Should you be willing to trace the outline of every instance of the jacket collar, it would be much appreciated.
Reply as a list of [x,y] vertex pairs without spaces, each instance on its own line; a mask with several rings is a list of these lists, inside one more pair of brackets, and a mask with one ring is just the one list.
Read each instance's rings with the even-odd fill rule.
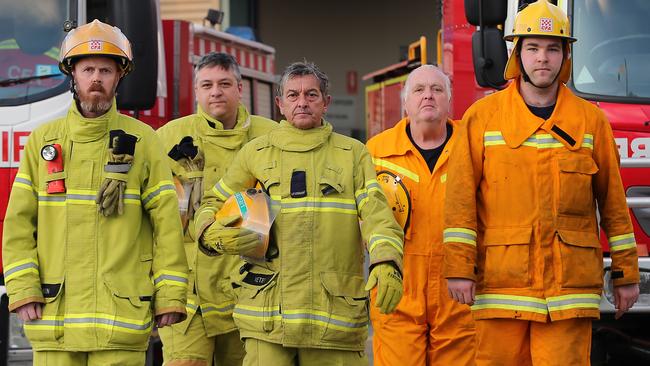
[[77,142],[84,142],[95,141],[100,139],[107,135],[111,125],[113,125],[118,116],[115,97],[113,98],[111,107],[104,115],[94,118],[90,118],[84,117],[78,109],[76,101],[73,100],[70,108],[69,108],[66,120],[66,129],[72,141]]
[[[250,126],[250,115],[244,106],[240,103],[237,113],[237,120],[233,129],[224,129],[221,122],[213,118],[198,106],[197,115],[198,120],[197,122],[199,131],[206,142],[212,144],[228,149],[240,149],[248,140],[248,133]],[[213,128],[210,123],[214,126]]]
[[585,125],[584,120],[577,116],[577,111],[575,107],[575,97],[564,84],[560,84],[555,108],[552,115],[546,121],[534,115],[529,109],[518,90],[518,83],[522,81],[520,77],[514,82],[512,82],[504,92],[507,93],[507,99],[506,108],[501,111],[501,126],[501,133],[507,145],[512,148],[518,148],[540,128],[560,142],[569,150],[576,150],[580,148],[584,135]]
[[272,145],[286,151],[304,152],[312,150],[317,148],[324,144],[329,138],[333,130],[332,125],[323,119],[321,126],[305,130],[300,129],[295,127],[285,120],[281,120],[279,127],[269,133],[269,140]]
[[[419,152],[409,138],[406,132],[406,128],[410,125],[410,119],[407,117],[401,120],[392,128],[386,131],[387,135],[381,148],[376,153],[377,157],[382,158],[390,156],[400,156],[405,155],[409,151],[415,154],[419,154]],[[455,123],[449,118],[446,123],[455,127]]]
[[[201,122],[199,125],[201,132],[207,135],[219,134],[224,131],[230,131],[224,129],[222,122],[212,117],[202,109],[200,105],[197,105],[197,115],[206,121]],[[238,107],[237,114],[237,118],[236,123],[232,130],[243,129],[247,130],[250,125],[250,115],[248,111],[243,104],[240,103]]]

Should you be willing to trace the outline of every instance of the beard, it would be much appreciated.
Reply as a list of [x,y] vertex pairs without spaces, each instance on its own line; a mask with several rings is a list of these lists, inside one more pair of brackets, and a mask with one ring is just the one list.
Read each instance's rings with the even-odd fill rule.
[[[78,90],[79,106],[83,114],[90,114],[101,115],[107,112],[112,106],[112,104],[114,93],[109,94],[102,85],[94,85],[89,88],[87,92],[79,92]],[[94,91],[100,91],[103,95],[90,94]]]

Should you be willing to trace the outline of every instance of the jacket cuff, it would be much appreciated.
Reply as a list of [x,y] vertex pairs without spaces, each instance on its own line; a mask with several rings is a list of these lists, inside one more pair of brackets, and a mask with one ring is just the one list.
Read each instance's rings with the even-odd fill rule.
[[444,246],[443,273],[445,278],[462,278],[471,280],[476,282],[477,278],[478,270],[476,266],[476,247],[463,243],[448,242],[443,244]]
[[611,258],[612,256],[611,277],[614,286],[619,286],[640,283],[640,277],[638,265],[638,256],[635,248],[631,248],[623,251],[612,253]]
[[181,315],[180,318],[177,323],[179,323],[187,319],[187,313],[184,307],[183,307],[171,306],[173,307],[168,307],[157,309],[155,311],[155,316],[158,316],[171,313],[178,313]]
[[370,269],[377,264],[389,262],[396,267],[397,270],[401,273],[403,273],[403,258],[401,254],[397,254],[392,250],[387,250],[383,251],[382,248],[376,248],[370,256],[369,265]]
[[468,279],[476,282],[477,278],[477,269],[475,265],[470,262],[466,262],[458,261],[454,262],[447,260],[447,257],[445,256],[443,267],[443,271],[444,277],[448,279],[453,278],[459,278]]
[[13,312],[18,308],[29,303],[45,303],[45,299],[42,295],[40,296],[31,296],[23,298],[20,300],[12,302],[8,305],[9,312]]
[[215,222],[215,219],[213,215],[200,215],[196,220],[195,233],[195,237],[196,237],[199,244],[200,245],[202,245],[202,238],[203,234],[207,228]]

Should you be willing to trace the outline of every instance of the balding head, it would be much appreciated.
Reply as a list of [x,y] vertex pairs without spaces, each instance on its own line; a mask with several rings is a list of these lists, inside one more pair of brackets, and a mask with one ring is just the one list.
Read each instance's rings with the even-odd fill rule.
[[431,65],[423,65],[412,71],[407,78],[402,93],[404,109],[411,121],[420,122],[438,122],[445,121],[448,117],[450,106],[451,93],[450,92],[450,80],[438,67]]

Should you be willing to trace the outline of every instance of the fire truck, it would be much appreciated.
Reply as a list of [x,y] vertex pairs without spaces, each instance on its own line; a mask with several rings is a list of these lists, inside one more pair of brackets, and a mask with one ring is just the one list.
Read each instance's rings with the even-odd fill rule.
[[[578,39],[572,50],[573,66],[571,79],[567,85],[579,96],[590,101],[603,110],[611,124],[621,158],[621,173],[634,226],[638,248],[641,277],[639,300],[631,311],[618,320],[613,319],[614,308],[607,243],[603,239],[605,288],[601,303],[601,319],[593,324],[592,365],[618,365],[647,364],[650,359],[650,260],[647,253],[650,242],[650,145],[650,74],[647,68],[650,63],[650,29],[647,24],[650,13],[650,0],[556,0],[551,2],[561,7],[569,16],[572,27],[572,35]],[[518,7],[535,0],[441,0],[441,26],[437,39],[436,63],[450,77],[452,84],[451,118],[460,119],[467,108],[477,100],[504,87],[503,72],[512,45],[503,41],[504,34],[510,33]],[[396,124],[404,115],[400,94],[407,76],[412,69],[427,63],[426,39],[422,37],[408,46],[408,53],[403,61],[368,74],[362,78],[369,83],[365,88],[366,98],[366,125],[368,138]]]
[[[203,54],[213,51],[229,53],[235,57],[241,66],[243,89],[243,102],[252,113],[272,118],[276,116],[273,101],[275,80],[275,49],[270,46],[181,20],[161,20],[158,0],[129,1],[125,0],[22,0],[3,4],[0,16],[0,232],[12,229],[3,225],[8,199],[24,146],[31,131],[43,123],[65,115],[72,100],[69,79],[58,70],[59,47],[67,31],[77,26],[96,19],[119,27],[131,41],[136,69],[122,81],[118,90],[117,103],[120,110],[136,117],[156,129],[168,121],[195,112],[194,82],[193,66]],[[0,268],[0,365],[31,365],[31,349],[23,334],[20,321],[6,310],[8,301]],[[150,363],[160,364],[160,354],[148,356]]]

